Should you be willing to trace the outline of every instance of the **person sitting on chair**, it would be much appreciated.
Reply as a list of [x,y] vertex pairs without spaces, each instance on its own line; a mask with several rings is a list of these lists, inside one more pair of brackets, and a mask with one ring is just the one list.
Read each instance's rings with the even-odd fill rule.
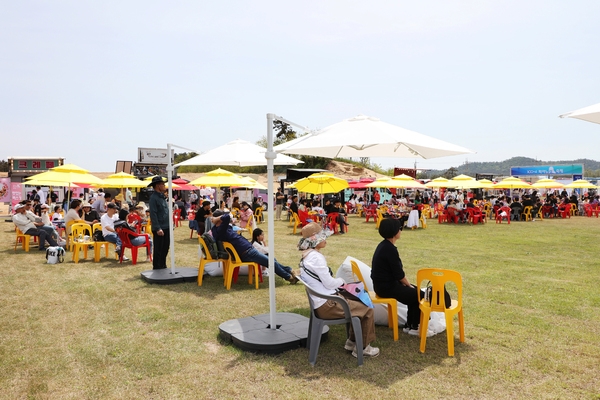
[[[377,296],[384,298],[393,298],[408,306],[407,321],[403,331],[408,334],[418,336],[420,319],[419,297],[417,295],[419,289],[415,286],[410,284],[403,269],[403,265],[396,247],[395,243],[400,237],[402,228],[399,222],[393,219],[383,219],[380,224],[378,231],[383,239],[377,247],[373,255],[371,275],[374,290]],[[420,290],[420,298],[424,297],[424,292]]]
[[[122,243],[115,229],[115,223],[118,219],[117,212],[118,210],[116,204],[112,203],[108,203],[106,206],[106,212],[101,218],[102,233],[105,241],[116,245],[115,251],[120,257],[122,250]],[[123,256],[122,260],[126,261],[130,260],[127,257]]]
[[41,251],[45,250],[45,244],[47,241],[50,246],[58,246],[57,242],[56,242],[46,230],[42,229],[43,225],[43,222],[33,222],[26,214],[26,206],[22,204],[17,204],[14,209],[15,213],[12,217],[13,222],[21,232],[27,235],[35,236],[39,236],[39,250]]
[[[258,252],[247,239],[235,232],[230,224],[231,220],[230,214],[217,209],[213,214],[211,221],[213,225],[211,231],[213,238],[217,241],[229,242],[235,249],[242,261],[251,262],[255,262],[261,265],[268,266],[268,257]],[[298,280],[290,267],[281,265],[275,260],[274,266],[276,274],[292,284],[296,284]]]
[[254,214],[250,206],[247,202],[243,201],[241,204],[240,216],[239,220],[240,218],[239,224],[240,228],[246,228],[248,224],[250,224],[252,228],[252,222]]
[[[317,292],[330,295],[337,294],[337,289],[346,283],[342,278],[334,278],[324,256],[320,251],[326,246],[327,233],[316,223],[310,223],[302,228],[302,237],[298,244],[298,249],[302,251],[301,268],[301,278],[306,285]],[[379,348],[372,347],[371,343],[375,341],[374,310],[358,300],[346,299],[352,315],[360,319],[364,349],[363,354],[367,356],[376,357],[380,352]],[[341,305],[333,301],[310,295],[315,307],[315,314],[322,319],[337,319],[344,318],[345,314]],[[344,348],[352,352],[353,357],[357,357],[354,331],[350,325],[350,335],[345,344]]]

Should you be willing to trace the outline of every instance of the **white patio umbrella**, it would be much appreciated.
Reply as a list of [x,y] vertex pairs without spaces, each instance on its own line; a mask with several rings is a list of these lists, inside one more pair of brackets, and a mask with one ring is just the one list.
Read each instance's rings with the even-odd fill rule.
[[425,159],[471,153],[472,151],[463,147],[393,125],[381,121],[377,118],[360,115],[329,126],[320,130],[274,147],[275,151],[279,153],[307,155],[332,158],[341,157],[386,157],[421,158]]
[[594,123],[600,124],[600,103],[594,105],[583,108],[564,114],[560,115],[560,118],[575,118]]
[[[206,165],[223,166],[237,166],[242,167],[268,165],[265,157],[266,149],[250,142],[238,139],[177,164],[177,166]],[[274,161],[274,165],[296,165],[304,162],[282,154],[278,154]]]

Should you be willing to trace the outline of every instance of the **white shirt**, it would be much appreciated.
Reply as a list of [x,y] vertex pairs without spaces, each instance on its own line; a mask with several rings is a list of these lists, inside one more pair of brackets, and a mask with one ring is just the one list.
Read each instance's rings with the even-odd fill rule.
[[[114,224],[117,219],[118,221],[118,214],[115,213],[112,217],[113,218],[109,217],[108,212],[101,217],[101,220],[102,232],[104,236],[111,234],[116,234],[116,232],[114,232]],[[105,228],[108,227],[112,228],[112,231]]]
[[46,193],[42,190],[40,189],[37,193],[39,196],[40,200],[40,204],[45,204],[46,202],[46,197],[47,199]]
[[252,243],[253,247],[260,253],[266,255],[268,255],[268,247],[261,243],[257,241],[256,241]]
[[13,214],[12,219],[14,223],[19,229],[22,233],[26,233],[29,229],[38,229],[28,217],[26,214],[18,212],[18,213]]
[[[303,253],[303,263],[304,268],[301,268],[301,277],[306,284],[312,289],[320,293],[331,295],[336,293],[336,289],[346,282],[341,278],[335,278],[330,275],[328,266],[325,258],[319,251],[313,250],[308,250]],[[326,300],[318,297],[311,296],[316,309],[326,303]],[[305,272],[305,267],[306,268],[319,277],[320,281],[313,278]]]

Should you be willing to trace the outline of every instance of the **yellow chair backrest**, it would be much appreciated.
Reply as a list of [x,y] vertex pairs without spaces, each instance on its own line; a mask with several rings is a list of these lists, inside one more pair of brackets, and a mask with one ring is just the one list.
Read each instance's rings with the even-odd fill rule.
[[351,266],[353,275],[361,282],[362,282],[365,288],[365,290],[368,290],[367,286],[365,282],[361,272],[360,269],[355,261],[351,261]]
[[72,233],[72,237],[75,238],[87,236],[92,237],[91,227],[89,224],[81,223],[76,223],[71,226]]
[[462,294],[463,290],[462,285],[462,278],[459,272],[451,270],[435,268],[426,268],[417,271],[417,288],[424,281],[429,281],[431,284],[431,311],[445,312],[446,310],[444,297],[445,295],[444,288],[447,283],[454,283],[457,291],[457,298],[452,300],[452,305],[447,309],[460,309],[462,306]]

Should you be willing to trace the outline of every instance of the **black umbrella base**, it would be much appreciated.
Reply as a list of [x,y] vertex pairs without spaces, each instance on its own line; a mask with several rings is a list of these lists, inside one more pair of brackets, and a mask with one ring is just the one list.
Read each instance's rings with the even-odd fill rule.
[[[262,314],[250,317],[229,320],[219,325],[219,337],[227,343],[231,343],[242,350],[257,353],[278,354],[283,352],[301,347],[306,347],[309,324],[309,318],[293,313],[276,313],[276,319],[277,329],[270,329],[270,314]],[[330,328],[326,325],[323,330],[322,340],[326,340]]]
[[171,268],[144,271],[140,274],[142,279],[148,283],[159,284],[171,284],[187,282],[197,282],[198,276],[198,268],[180,267],[175,269],[175,273],[173,273]]

